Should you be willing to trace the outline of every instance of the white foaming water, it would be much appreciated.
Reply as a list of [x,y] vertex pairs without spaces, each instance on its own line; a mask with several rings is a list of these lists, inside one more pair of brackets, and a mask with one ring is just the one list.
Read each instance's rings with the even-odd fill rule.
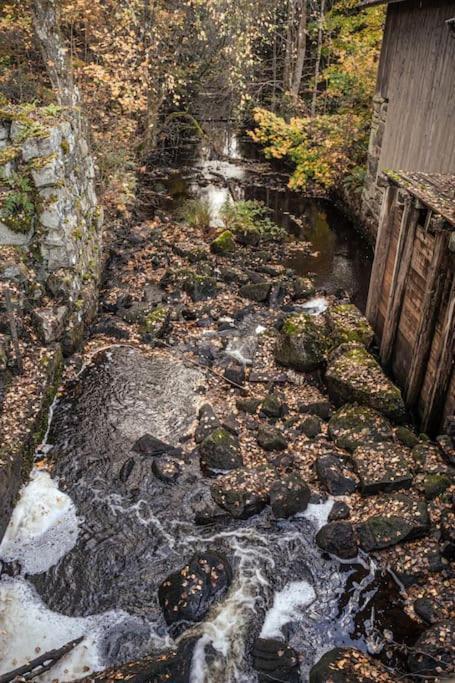
[[318,532],[323,526],[327,524],[329,516],[334,504],[333,499],[329,499],[323,503],[314,504],[310,503],[304,513],[298,513],[295,517],[303,517],[309,519],[315,526]]
[[56,680],[61,682],[77,680],[92,672],[102,670],[105,666],[99,655],[99,644],[107,628],[112,628],[113,624],[122,622],[128,615],[123,612],[108,612],[102,615],[80,618],[68,617],[51,611],[45,606],[32,586],[22,579],[3,578],[0,584],[0,629],[2,636],[0,640],[0,674],[4,674],[21,666],[49,651],[63,646],[81,636],[85,636],[84,640],[72,651],[59,661],[49,672],[42,675],[37,680],[46,683]]
[[285,625],[297,620],[302,613],[303,608],[309,606],[316,598],[316,593],[310,584],[305,581],[296,581],[290,583],[282,590],[275,594],[272,608],[267,612],[260,636],[262,638],[281,638],[283,635],[281,630]]
[[0,559],[8,562],[19,561],[24,573],[35,574],[45,571],[54,565],[75,546],[79,530],[75,507],[69,496],[59,490],[57,484],[48,473],[35,469],[32,473],[29,483],[23,487],[20,499],[14,510],[8,527],[0,547]]
[[324,312],[328,307],[328,301],[323,297],[315,297],[302,305],[302,309],[307,313],[311,315],[318,315]]

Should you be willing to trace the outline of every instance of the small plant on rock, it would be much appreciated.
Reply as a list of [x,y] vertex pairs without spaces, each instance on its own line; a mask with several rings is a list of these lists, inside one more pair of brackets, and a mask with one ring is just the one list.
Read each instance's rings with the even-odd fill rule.
[[284,231],[270,219],[269,214],[270,210],[261,202],[254,200],[242,200],[244,201],[231,202],[227,201],[223,206],[221,210],[221,218],[227,230],[239,234],[255,234],[261,239],[281,239],[284,235]]

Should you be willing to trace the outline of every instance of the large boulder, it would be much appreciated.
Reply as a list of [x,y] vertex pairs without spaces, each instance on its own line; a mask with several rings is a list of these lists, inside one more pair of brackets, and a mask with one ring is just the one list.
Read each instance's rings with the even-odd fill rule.
[[337,304],[329,308],[326,314],[331,332],[331,336],[334,347],[344,343],[349,343],[353,342],[362,344],[367,348],[371,347],[374,337],[374,333],[368,321],[354,304]]
[[273,513],[278,518],[288,518],[300,512],[305,512],[311,497],[311,490],[298,474],[292,473],[273,483],[270,494],[270,501]]
[[272,485],[277,476],[275,469],[266,465],[251,469],[243,468],[218,478],[211,488],[212,496],[217,505],[228,511],[231,516],[237,519],[246,519],[260,512],[269,501]]
[[325,317],[321,315],[314,316],[302,313],[289,315],[285,320],[275,346],[275,358],[281,365],[305,372],[314,370],[320,367],[325,363],[328,350],[330,346],[329,333]]
[[381,664],[364,653],[358,650],[350,648],[336,648],[324,654],[318,662],[313,667],[310,672],[308,683],[393,683],[396,679],[389,676],[383,668]]
[[388,441],[393,440],[393,432],[390,423],[379,413],[367,407],[355,404],[351,405],[346,405],[339,409],[332,417],[329,422],[329,434],[331,438],[339,447],[353,452],[357,447],[366,443]]
[[318,546],[327,553],[332,554],[342,559],[352,559],[356,557],[358,553],[358,548],[356,536],[352,524],[346,521],[335,521],[327,524],[322,527],[317,534],[315,539]]
[[354,474],[348,469],[344,460],[336,454],[328,453],[317,458],[315,465],[316,473],[319,480],[331,495],[335,496],[348,495],[354,492],[358,486],[358,481]]
[[372,408],[393,421],[399,423],[405,419],[406,411],[400,390],[389,380],[376,360],[363,346],[356,344],[341,345],[332,355],[326,374],[326,381],[330,398],[338,407],[348,403],[357,403]]
[[201,621],[206,615],[213,603],[226,592],[232,582],[232,570],[227,558],[216,552],[207,552],[192,557],[188,564],[169,576],[160,586],[158,592],[159,602],[166,621],[168,625],[178,624],[184,627],[192,623]]
[[400,444],[386,443],[373,443],[358,447],[352,456],[352,461],[360,482],[360,490],[363,495],[369,495],[376,494],[382,491],[387,493],[410,488],[413,482],[413,476],[410,470],[411,460],[410,451]]
[[383,509],[382,514],[373,515],[367,520],[357,525],[357,530],[361,547],[368,552],[375,550],[379,550],[424,536],[430,531],[430,519],[425,501],[412,498],[407,495],[399,493],[385,497],[382,505]]
[[199,447],[200,457],[200,463],[202,471],[208,474],[214,475],[241,467],[243,464],[243,460],[238,439],[222,427],[219,427],[203,440]]
[[298,668],[299,668],[299,658],[297,652],[287,644],[280,640],[258,638],[254,644],[253,653],[253,661],[254,669],[259,673],[260,681],[276,682],[283,683],[299,683],[300,679]]

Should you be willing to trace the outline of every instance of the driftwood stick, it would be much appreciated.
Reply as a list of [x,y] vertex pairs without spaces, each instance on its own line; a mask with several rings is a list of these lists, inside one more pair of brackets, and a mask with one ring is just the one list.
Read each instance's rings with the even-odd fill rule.
[[30,680],[48,671],[63,657],[75,648],[85,638],[83,636],[70,642],[60,648],[50,651],[38,657],[27,664],[10,672],[0,676],[0,683],[10,683],[17,679],[26,680]]

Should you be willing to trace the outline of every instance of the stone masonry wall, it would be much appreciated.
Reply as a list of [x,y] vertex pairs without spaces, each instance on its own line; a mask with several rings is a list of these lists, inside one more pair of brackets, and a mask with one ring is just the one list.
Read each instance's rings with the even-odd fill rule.
[[85,320],[94,314],[101,267],[102,223],[102,210],[98,204],[95,189],[95,168],[86,140],[72,117],[66,115],[63,109],[52,105],[45,108],[5,106],[0,107],[0,245],[13,246],[20,259],[24,277],[29,280],[27,290],[37,331],[44,344],[61,341],[68,352],[75,348],[82,335]]
[[374,239],[376,235],[384,192],[387,185],[386,181],[382,179],[379,167],[380,158],[386,123],[388,104],[387,100],[378,94],[374,97],[373,104],[373,113],[372,126],[368,154],[368,162],[367,175],[362,195],[362,213],[361,218],[370,236]]

